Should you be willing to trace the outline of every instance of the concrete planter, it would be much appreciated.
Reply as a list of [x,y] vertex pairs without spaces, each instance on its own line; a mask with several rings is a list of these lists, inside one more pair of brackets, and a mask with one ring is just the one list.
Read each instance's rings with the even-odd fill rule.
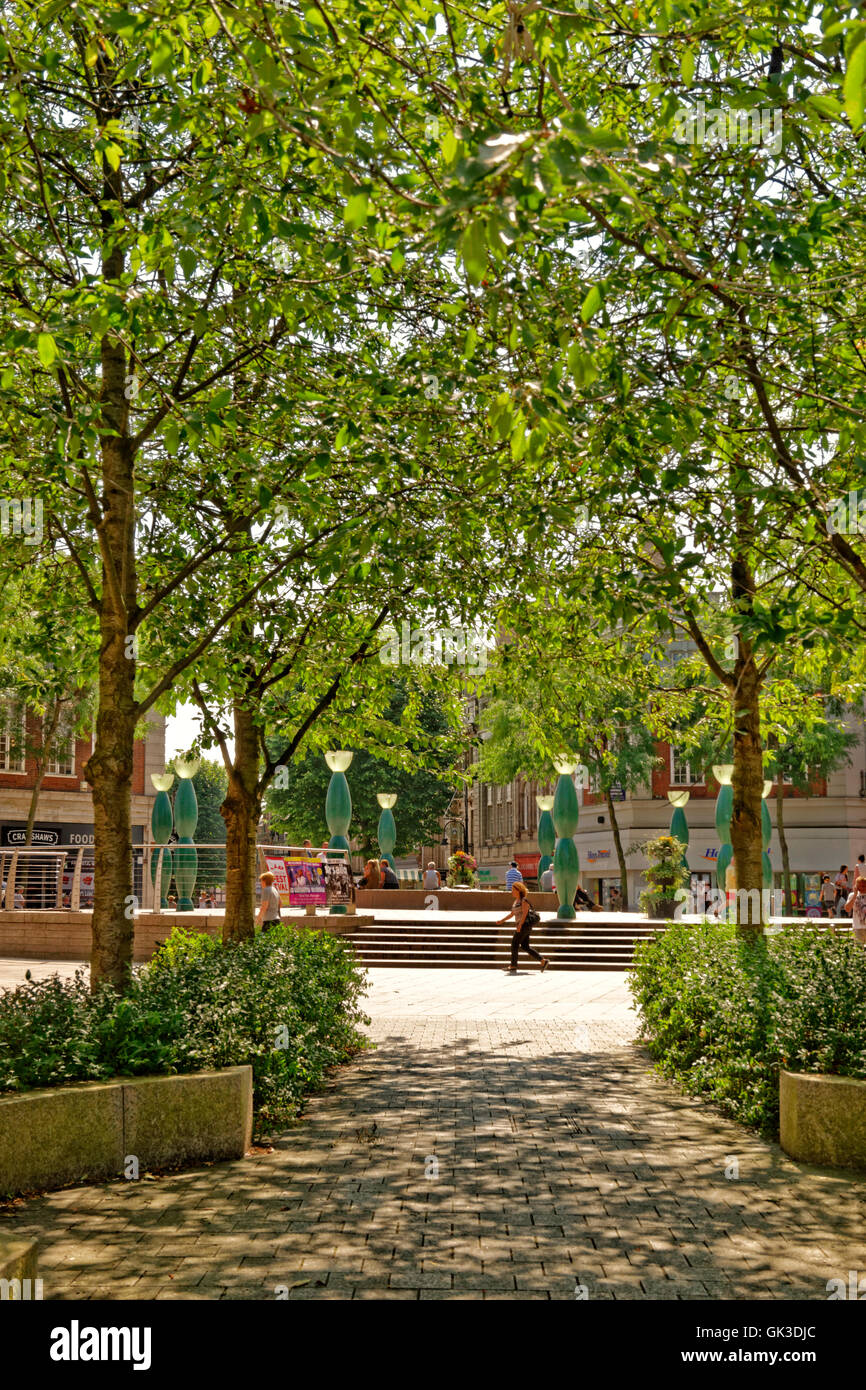
[[152,1168],[242,1157],[250,1145],[252,1124],[252,1070],[250,1065],[174,1076],[151,1076],[65,1086],[0,1097],[0,1196],[46,1190],[76,1183],[101,1181],[133,1173],[137,1176]]
[[780,1075],[780,1141],[782,1149],[795,1159],[817,1165],[866,1170],[866,1081],[823,1074],[794,1073],[782,1071]]
[[20,1301],[43,1298],[42,1283],[37,1277],[37,1242],[0,1231],[0,1301]]

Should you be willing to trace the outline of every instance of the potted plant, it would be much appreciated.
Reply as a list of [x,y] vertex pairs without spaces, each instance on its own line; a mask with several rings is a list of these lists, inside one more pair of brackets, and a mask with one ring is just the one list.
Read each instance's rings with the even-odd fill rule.
[[448,864],[447,883],[449,887],[477,887],[478,881],[476,872],[477,864],[474,858],[466,852],[459,850],[449,857]]
[[678,903],[676,891],[689,888],[690,872],[683,861],[687,846],[674,836],[667,834],[652,838],[638,845],[632,846],[630,852],[643,852],[651,862],[645,874],[649,887],[640,893],[640,906],[648,917],[665,920],[673,920]]

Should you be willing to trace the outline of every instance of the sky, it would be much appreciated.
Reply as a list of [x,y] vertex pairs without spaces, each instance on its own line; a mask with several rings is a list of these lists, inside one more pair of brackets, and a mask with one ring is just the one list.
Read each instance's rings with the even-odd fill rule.
[[[199,708],[192,704],[179,706],[177,715],[167,717],[166,728],[166,747],[165,756],[167,764],[177,753],[186,753],[200,733],[201,728]],[[209,759],[222,762],[221,754],[218,748],[212,748],[206,755]],[[234,755],[234,740],[228,740],[229,754]]]

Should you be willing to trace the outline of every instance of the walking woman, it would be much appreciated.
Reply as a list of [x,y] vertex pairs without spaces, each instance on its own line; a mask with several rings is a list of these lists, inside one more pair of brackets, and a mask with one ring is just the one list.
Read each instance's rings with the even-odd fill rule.
[[496,925],[504,925],[510,916],[515,918],[516,930],[511,942],[511,965],[508,973],[516,973],[518,950],[521,948],[533,957],[541,962],[541,971],[545,971],[550,961],[529,945],[531,927],[539,922],[539,916],[531,907],[525,884],[521,881],[516,881],[511,888],[513,903],[512,909]]

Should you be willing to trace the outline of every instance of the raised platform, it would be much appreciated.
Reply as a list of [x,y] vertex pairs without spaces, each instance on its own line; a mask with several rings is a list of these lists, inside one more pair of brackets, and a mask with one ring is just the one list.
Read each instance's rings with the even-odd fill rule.
[[[379,920],[372,926],[357,926],[343,935],[352,945],[361,963],[368,967],[403,967],[449,969],[507,969],[513,928],[492,922],[482,923],[429,921],[397,922]],[[574,971],[623,971],[632,965],[635,942],[653,940],[666,927],[643,919],[595,924],[589,917],[575,922],[544,921],[531,932],[531,946],[549,958],[552,969]],[[541,969],[538,963],[521,951],[517,960],[521,969]]]

